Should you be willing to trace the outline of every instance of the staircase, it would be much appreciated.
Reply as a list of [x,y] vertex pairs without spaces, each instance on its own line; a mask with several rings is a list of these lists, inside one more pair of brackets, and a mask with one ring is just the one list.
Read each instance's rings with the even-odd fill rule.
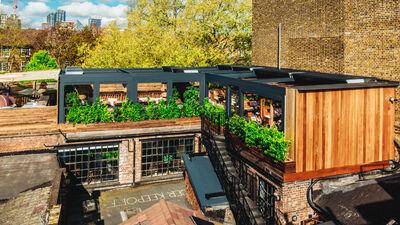
[[203,141],[207,149],[210,158],[227,196],[231,204],[232,211],[234,213],[237,224],[252,225],[267,225],[261,214],[256,203],[250,199],[241,182],[239,175],[234,166],[229,153],[226,147],[224,135],[218,135],[209,130],[209,132],[204,132]]

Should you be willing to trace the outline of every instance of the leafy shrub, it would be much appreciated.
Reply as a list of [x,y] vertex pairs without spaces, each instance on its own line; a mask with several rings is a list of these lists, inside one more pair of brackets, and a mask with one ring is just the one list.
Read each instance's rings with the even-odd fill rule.
[[229,119],[228,126],[230,133],[234,134],[241,138],[244,142],[246,146],[251,147],[255,147],[263,151],[264,155],[269,156],[278,161],[284,161],[286,158],[289,145],[289,141],[285,139],[284,133],[280,131],[275,127],[264,127],[253,121],[249,121],[244,118],[235,115]]
[[80,123],[86,124],[100,122],[112,122],[112,113],[108,110],[108,106],[104,104],[98,99],[92,104],[82,105],[79,100],[77,92],[76,94],[71,94],[67,95],[67,107],[68,105],[67,118],[66,116],[67,121],[71,122],[75,124]]
[[199,116],[200,114],[200,109],[199,92],[198,88],[192,87],[194,86],[189,86],[183,95],[184,100],[183,107],[183,111],[184,117],[192,117]]
[[121,107],[118,107],[114,109],[113,115],[114,121],[118,122],[129,121],[139,121],[144,120],[144,115],[143,113],[144,109],[142,104],[135,104],[130,100],[128,99],[122,103]]
[[205,97],[203,106],[200,111],[201,111],[201,115],[211,122],[212,123],[216,125],[224,126],[225,125],[227,121],[226,113],[225,108],[219,105],[213,104],[210,102],[209,101],[207,97],[206,99]]
[[84,124],[102,122],[110,122],[114,121],[118,122],[131,121],[154,120],[161,119],[173,119],[185,117],[192,117],[200,115],[200,104],[198,100],[199,92],[198,88],[188,87],[184,94],[185,101],[181,107],[177,102],[178,96],[175,90],[173,96],[166,101],[162,99],[158,105],[153,102],[150,102],[146,105],[135,103],[128,99],[122,103],[121,107],[116,107],[113,111],[109,111],[107,105],[103,103],[98,99],[92,104],[82,105],[79,99],[79,94],[75,92],[68,93],[66,99],[66,104],[68,109],[66,117],[67,121],[75,124],[80,123]]

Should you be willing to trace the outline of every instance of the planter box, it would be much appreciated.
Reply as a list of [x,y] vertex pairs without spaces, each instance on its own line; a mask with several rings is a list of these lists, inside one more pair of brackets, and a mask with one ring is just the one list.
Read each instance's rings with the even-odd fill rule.
[[219,135],[223,135],[224,133],[224,127],[219,125],[214,124],[207,119],[206,118],[202,118],[202,121],[204,121],[204,125],[208,127],[209,127],[210,130],[215,133]]
[[[271,157],[264,154],[262,149],[255,148],[251,148],[245,145],[243,141],[238,136],[230,134],[229,132],[226,132],[226,141],[231,143],[231,144],[236,146],[236,150],[238,150],[240,155],[244,155],[240,153],[243,151],[250,154],[245,154],[247,155],[251,155],[254,157],[249,157],[250,162],[255,160],[250,160],[250,158],[253,159],[257,159],[257,161],[252,163],[254,163],[262,167],[262,169],[266,168],[271,167],[277,170],[283,175],[283,173],[294,173],[295,171],[295,162],[291,161],[283,161],[285,162],[275,160]],[[264,165],[266,164],[270,165],[268,166]]]

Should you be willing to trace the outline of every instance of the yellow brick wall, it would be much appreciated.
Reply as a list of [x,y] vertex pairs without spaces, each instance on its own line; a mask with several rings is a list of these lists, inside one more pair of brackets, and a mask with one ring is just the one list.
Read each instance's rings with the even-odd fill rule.
[[[358,75],[377,76],[385,79],[400,80],[400,0],[293,0],[289,1],[277,0],[253,0],[253,65],[277,66],[278,23],[282,23],[282,50],[281,63],[282,67],[327,72],[345,73]],[[400,110],[396,114],[399,119]]]

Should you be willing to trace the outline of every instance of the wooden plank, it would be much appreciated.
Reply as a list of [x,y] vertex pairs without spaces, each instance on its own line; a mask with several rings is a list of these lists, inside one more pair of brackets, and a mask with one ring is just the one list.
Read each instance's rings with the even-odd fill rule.
[[328,91],[327,90],[324,94],[323,109],[322,113],[323,121],[323,143],[324,159],[323,157],[324,163],[324,168],[331,168],[332,166],[332,155],[333,151],[332,140],[332,126],[334,122],[332,119],[332,110],[334,104],[332,100],[332,92]]
[[288,157],[291,161],[295,159],[295,151],[294,153],[296,142],[295,138],[296,126],[296,94],[297,90],[293,89],[286,89],[285,106],[285,120],[284,118],[285,124],[285,133],[286,139],[290,141],[292,143],[291,144],[288,151]]
[[356,163],[358,164],[362,164],[364,159],[364,152],[365,134],[364,130],[365,122],[365,114],[364,107],[365,109],[364,98],[364,90],[360,89],[361,90],[355,90],[356,94],[355,102],[354,104],[356,109],[355,112],[357,113],[356,120],[356,128],[355,132],[356,140],[356,144],[355,148],[356,152]]
[[304,128],[306,123],[304,115],[305,109],[305,93],[297,92],[296,93],[296,126],[295,149],[296,172],[301,172],[303,171],[303,167],[305,164],[303,159],[304,157],[304,147],[305,143],[304,134]]
[[314,131],[313,121],[315,113],[316,103],[316,93],[314,92],[307,92],[306,95],[306,116],[305,114],[307,124],[306,127],[306,134],[304,138],[306,139],[306,147],[305,152],[306,156],[305,167],[305,171],[312,171],[315,169],[314,165],[314,136],[313,129]]
[[365,158],[364,162],[368,163],[370,162],[374,162],[375,158],[375,145],[376,115],[375,113],[377,109],[375,102],[376,98],[375,99],[376,93],[376,89],[367,89],[366,92],[366,124],[365,133],[366,143],[365,154]]
[[389,101],[390,98],[396,96],[395,91],[395,89],[391,88],[384,88],[383,93],[383,124],[384,132],[382,144],[382,152],[383,150],[382,156],[383,160],[390,160],[395,158],[394,136],[394,117],[395,109],[394,104]]

